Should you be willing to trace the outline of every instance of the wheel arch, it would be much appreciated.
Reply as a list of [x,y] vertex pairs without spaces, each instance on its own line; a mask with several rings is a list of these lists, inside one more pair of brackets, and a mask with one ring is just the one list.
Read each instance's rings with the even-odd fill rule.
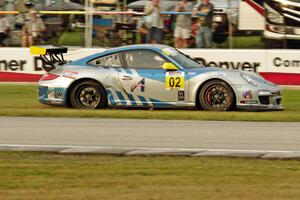
[[218,81],[222,81],[226,83],[230,88],[232,90],[234,97],[233,107],[236,107],[236,95],[234,90],[230,84],[229,85],[228,81],[225,80],[220,78],[210,78],[206,80],[203,83],[199,84],[198,88],[197,89],[196,95],[194,97],[195,102],[196,106],[197,107],[201,109],[203,109],[200,104],[200,102],[198,98],[199,94],[201,90],[205,84],[211,81],[217,80]]
[[99,81],[95,79],[91,78],[82,78],[78,79],[72,82],[68,88],[67,90],[66,97],[66,106],[71,107],[72,107],[71,104],[71,100],[70,95],[73,88],[79,83],[85,81],[93,81],[100,85],[102,87],[103,87],[105,93],[105,97],[107,98],[107,94],[105,89],[102,83]]

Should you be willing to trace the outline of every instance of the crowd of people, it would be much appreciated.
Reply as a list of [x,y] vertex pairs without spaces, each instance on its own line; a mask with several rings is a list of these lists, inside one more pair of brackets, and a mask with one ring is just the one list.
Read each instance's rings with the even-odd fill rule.
[[46,29],[46,28],[43,21],[40,17],[37,16],[37,12],[35,10],[31,10],[28,16],[25,16],[25,20],[24,18],[21,34],[21,43],[22,47],[28,47],[34,44],[36,40],[38,40],[40,36]]
[[[198,3],[193,7],[191,2],[188,2],[188,0],[182,0],[176,4],[176,9],[175,7],[176,12],[181,12],[184,14],[177,14],[174,32],[174,46],[177,48],[184,48],[188,47],[188,40],[192,34],[196,36],[196,46],[199,48],[212,48],[212,29],[213,17],[214,5],[208,0],[203,0],[199,3]],[[161,14],[160,0],[153,0],[145,5],[144,11],[147,15],[145,21],[146,27],[149,31],[145,31],[145,27],[142,27],[142,34],[146,34],[146,43],[162,43],[164,23],[163,25],[163,14]],[[193,25],[192,23],[192,19],[195,19]],[[192,11],[192,15],[188,14]],[[201,15],[197,14],[201,13]]]
[[7,18],[4,17],[4,15],[0,15],[0,47],[3,46],[5,46],[4,41],[7,37],[8,39],[8,34],[10,30],[10,25],[7,19]]
[[[21,26],[20,29],[21,46],[24,47],[28,47],[32,45],[38,40],[40,36],[46,29],[45,25],[42,19],[38,16],[36,11],[32,9],[29,13],[24,13],[16,17],[15,22],[17,25]],[[9,38],[9,33],[12,27],[11,26],[8,20],[4,15],[0,15],[0,46],[7,46],[4,42],[5,40]]]
[[[186,48],[190,46],[189,41],[191,37],[195,37],[195,46],[199,48],[212,48],[212,29],[214,5],[208,0],[202,0],[194,6],[187,0],[180,0],[176,5],[175,10],[177,13],[172,17],[175,21],[173,29],[174,46],[177,48]],[[163,10],[161,6],[160,0],[151,0],[145,5],[144,9],[145,17],[143,17],[139,20],[137,25],[140,36],[140,43],[154,43],[163,44],[163,37],[165,30],[165,15],[161,13]],[[36,10],[31,10],[27,13],[24,13],[16,17],[15,20],[16,24],[22,24],[19,28],[21,41],[20,42],[22,47],[27,47],[39,42],[38,40],[46,29],[44,22],[37,14]],[[4,41],[9,37],[9,33],[12,27],[6,17],[0,14],[0,46],[5,46]]]

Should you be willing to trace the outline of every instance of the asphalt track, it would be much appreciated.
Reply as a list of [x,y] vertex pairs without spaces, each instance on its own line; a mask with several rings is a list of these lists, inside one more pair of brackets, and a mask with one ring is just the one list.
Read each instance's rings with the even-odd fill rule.
[[295,151],[300,152],[300,123],[268,122],[227,122],[205,121],[150,120],[109,119],[89,119],[67,118],[43,118],[21,117],[0,117],[0,145],[39,145],[70,146],[93,147],[110,147],[133,148],[161,148],[184,149],[208,149],[221,150],[282,151]]

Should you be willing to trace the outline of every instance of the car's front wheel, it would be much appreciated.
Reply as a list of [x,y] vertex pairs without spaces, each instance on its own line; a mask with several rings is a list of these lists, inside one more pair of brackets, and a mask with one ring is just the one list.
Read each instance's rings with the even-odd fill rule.
[[91,109],[102,108],[106,107],[107,103],[107,100],[106,93],[102,85],[94,81],[85,81],[78,83],[71,91],[70,95],[70,99],[72,107],[80,109]]
[[206,83],[205,84],[201,89],[198,97],[200,106],[205,110],[216,111],[225,111],[233,109],[235,105],[235,98],[234,93],[230,86],[225,82],[220,80],[213,80]]

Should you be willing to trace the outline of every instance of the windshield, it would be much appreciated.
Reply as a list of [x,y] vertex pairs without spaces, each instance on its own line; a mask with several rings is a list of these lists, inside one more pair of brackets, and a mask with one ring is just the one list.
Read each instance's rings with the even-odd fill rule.
[[162,52],[171,58],[178,63],[178,64],[187,69],[194,68],[198,68],[203,67],[202,65],[197,62],[189,56],[173,48],[166,48],[162,49]]

